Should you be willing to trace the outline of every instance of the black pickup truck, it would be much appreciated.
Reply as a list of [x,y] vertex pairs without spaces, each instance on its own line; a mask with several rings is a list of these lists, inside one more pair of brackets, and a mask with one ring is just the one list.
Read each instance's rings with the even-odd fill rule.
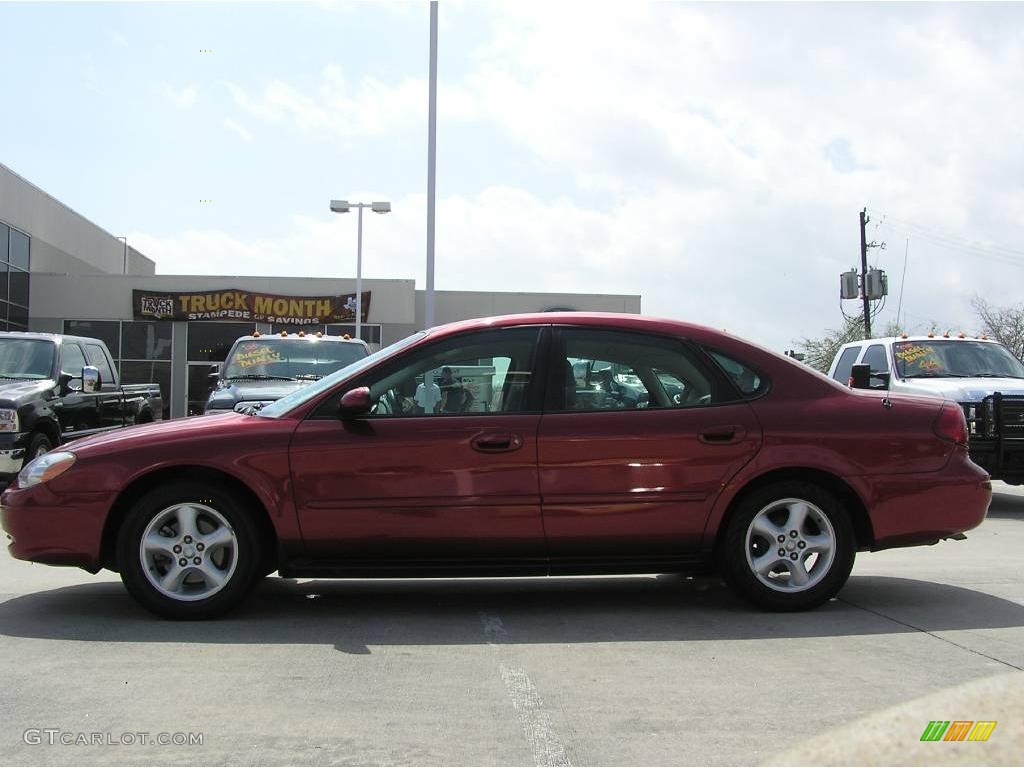
[[164,412],[159,384],[120,385],[111,356],[103,341],[92,338],[38,333],[0,332],[0,485],[6,484],[32,459],[67,441],[96,432],[161,419]]

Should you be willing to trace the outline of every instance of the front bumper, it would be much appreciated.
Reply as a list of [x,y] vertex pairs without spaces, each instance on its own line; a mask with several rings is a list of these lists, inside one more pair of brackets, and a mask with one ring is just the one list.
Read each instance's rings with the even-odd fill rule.
[[76,566],[94,573],[102,567],[101,557],[103,528],[114,499],[110,492],[68,493],[54,494],[43,484],[26,489],[7,489],[0,497],[0,523],[9,540],[8,550],[13,558],[53,565]]

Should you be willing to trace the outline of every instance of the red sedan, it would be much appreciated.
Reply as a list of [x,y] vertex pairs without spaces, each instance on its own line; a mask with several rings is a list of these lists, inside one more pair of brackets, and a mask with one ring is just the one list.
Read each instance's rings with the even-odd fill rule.
[[234,413],[146,425],[77,441],[33,461],[2,496],[2,522],[14,557],[38,562],[119,571],[129,592],[148,609],[169,618],[211,618],[238,604],[258,579],[275,570],[288,577],[465,576],[721,571],[743,597],[768,610],[807,610],[835,596],[849,576],[856,552],[937,542],[978,526],[992,496],[988,475],[968,459],[965,418],[955,402],[848,389],[792,360],[708,327],[630,315],[551,313],[460,322],[413,335],[254,413]]

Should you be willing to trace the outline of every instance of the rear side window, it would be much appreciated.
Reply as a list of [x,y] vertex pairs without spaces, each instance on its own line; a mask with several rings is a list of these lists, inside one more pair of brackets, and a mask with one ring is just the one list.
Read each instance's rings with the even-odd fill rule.
[[756,371],[748,365],[716,351],[708,350],[709,353],[722,369],[737,388],[743,397],[748,398],[756,397],[762,394],[767,390],[768,384],[767,380]]
[[112,385],[116,383],[106,354],[103,348],[94,344],[85,344],[85,353],[89,364],[95,367],[99,370],[101,377],[101,385]]
[[842,353],[833,374],[834,379],[844,384],[848,383],[851,374],[852,368],[857,358],[861,348],[857,346],[845,349]]

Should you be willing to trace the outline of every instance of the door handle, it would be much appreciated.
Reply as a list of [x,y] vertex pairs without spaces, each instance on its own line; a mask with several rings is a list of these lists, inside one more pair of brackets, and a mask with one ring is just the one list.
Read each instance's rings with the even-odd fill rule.
[[722,425],[709,428],[701,432],[698,437],[701,442],[708,444],[730,444],[738,442],[745,436],[746,431],[742,426],[736,425]]
[[501,433],[482,433],[475,436],[470,441],[473,449],[480,452],[488,453],[492,453],[512,451],[519,449],[523,444],[521,436],[508,432]]

